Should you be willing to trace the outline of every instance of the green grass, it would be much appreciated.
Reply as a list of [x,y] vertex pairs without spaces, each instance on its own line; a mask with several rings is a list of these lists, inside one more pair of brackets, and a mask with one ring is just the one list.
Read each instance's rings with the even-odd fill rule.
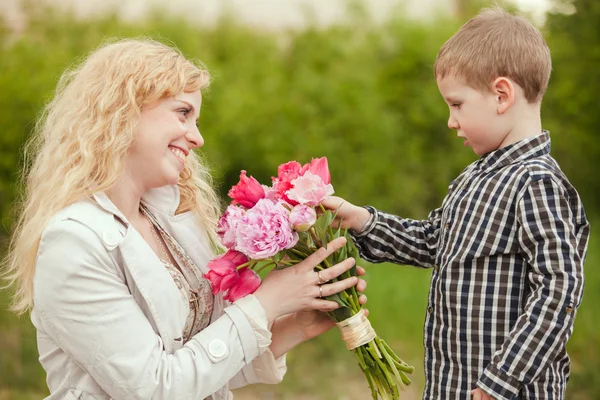
[[[423,361],[422,330],[429,282],[430,272],[414,268],[384,264],[380,265],[367,265],[367,291],[371,322],[379,335],[389,343],[399,356],[415,366],[412,389],[402,399],[420,398],[423,386]],[[280,386],[260,385],[236,391],[236,399],[291,399],[298,400],[365,399],[369,398],[366,384],[352,354],[346,350],[336,330],[332,331],[295,349],[288,356],[288,373]],[[573,370],[567,396],[568,400],[590,400],[600,398],[600,337],[595,326],[600,317],[598,305],[600,301],[600,241],[592,239],[585,268],[586,284],[583,304],[578,313],[573,336],[568,345],[572,361]],[[0,293],[0,400],[40,398],[46,393],[45,376],[37,360],[34,331],[28,318],[18,319],[6,311],[7,292]]]

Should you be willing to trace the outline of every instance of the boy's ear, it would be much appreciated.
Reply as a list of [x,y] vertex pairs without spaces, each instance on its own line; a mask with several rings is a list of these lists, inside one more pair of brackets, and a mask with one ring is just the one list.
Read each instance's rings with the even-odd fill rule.
[[492,91],[496,99],[497,105],[497,109],[499,114],[503,114],[514,104],[515,100],[515,87],[511,80],[505,77],[499,77],[493,82],[492,87]]

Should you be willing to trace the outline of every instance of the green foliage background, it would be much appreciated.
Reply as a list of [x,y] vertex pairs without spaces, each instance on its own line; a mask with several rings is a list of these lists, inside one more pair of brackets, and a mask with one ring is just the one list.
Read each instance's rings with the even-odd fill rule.
[[[112,14],[85,21],[48,9],[30,8],[26,30],[16,37],[6,25],[0,27],[0,238],[6,240],[14,219],[12,207],[18,188],[18,170],[23,161],[22,147],[43,104],[49,100],[62,71],[111,37],[149,36],[176,44],[188,57],[201,59],[215,76],[210,92],[205,96],[200,125],[206,143],[203,149],[223,192],[237,181],[241,168],[266,183],[280,163],[293,159],[306,163],[312,157],[328,156],[336,193],[358,204],[370,204],[388,211],[420,219],[441,202],[449,182],[475,157],[446,127],[447,109],[433,80],[432,67],[437,51],[466,18],[439,17],[429,22],[414,22],[393,15],[384,24],[374,24],[356,4],[348,10],[344,23],[325,28],[310,25],[303,31],[263,32],[248,28],[226,16],[213,27],[200,27],[158,13],[144,22],[124,22]],[[597,178],[600,147],[595,131],[600,124],[598,93],[600,86],[600,3],[593,0],[574,0],[575,13],[549,15],[543,30],[553,53],[554,71],[543,107],[544,126],[552,131],[553,153],[580,192],[593,224],[600,209],[600,182]],[[404,358],[417,367],[413,394],[422,391],[422,326],[430,273],[407,267],[380,265],[368,267],[370,318],[378,332]],[[337,332],[330,332],[289,354],[289,372],[281,386],[258,386],[238,392],[238,398],[368,399],[365,385],[350,352],[346,352]],[[37,360],[35,333],[27,317],[18,319],[7,311],[9,292],[0,292],[0,400],[39,398],[46,394],[45,376]],[[568,399],[600,399],[600,338],[594,326],[600,315],[593,305],[600,301],[600,260],[599,241],[592,237],[586,268],[586,292],[569,347],[574,365]]]

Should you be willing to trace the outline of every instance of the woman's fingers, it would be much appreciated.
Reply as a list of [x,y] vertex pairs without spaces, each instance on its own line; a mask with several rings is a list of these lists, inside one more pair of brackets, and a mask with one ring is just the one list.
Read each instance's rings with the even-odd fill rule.
[[333,301],[316,298],[309,305],[308,309],[312,309],[324,312],[328,312],[333,311],[339,308],[339,304]]
[[296,265],[303,269],[311,271],[324,260],[336,251],[343,247],[346,243],[345,237],[340,237],[335,239],[328,243],[326,247],[321,248],[312,254],[303,261]]
[[320,271],[320,276],[324,282],[329,281],[337,277],[353,267],[355,263],[354,258],[350,257],[339,263],[329,268]]
[[358,278],[354,277],[349,278],[335,282],[318,286],[316,288],[316,297],[326,297],[338,293],[355,285],[356,285]]
[[357,266],[357,275],[359,276],[363,276],[366,274],[366,270],[363,267]]

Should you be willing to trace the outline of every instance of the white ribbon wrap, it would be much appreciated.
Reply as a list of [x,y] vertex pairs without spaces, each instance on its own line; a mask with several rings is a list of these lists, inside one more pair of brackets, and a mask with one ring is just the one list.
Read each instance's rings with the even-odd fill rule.
[[347,319],[336,324],[341,333],[342,338],[346,343],[348,349],[352,350],[366,344],[376,338],[376,334],[362,308],[358,313]]

